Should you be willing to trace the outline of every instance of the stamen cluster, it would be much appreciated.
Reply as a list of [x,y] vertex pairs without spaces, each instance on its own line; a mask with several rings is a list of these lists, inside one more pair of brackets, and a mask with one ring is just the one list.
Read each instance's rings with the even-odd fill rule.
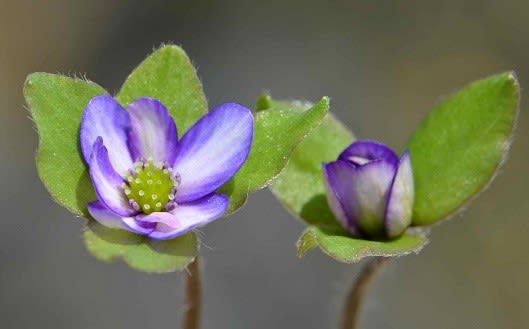
[[123,184],[122,188],[129,201],[130,205],[136,210],[148,214],[155,212],[168,211],[175,207],[174,201],[176,190],[179,184],[179,180],[177,175],[173,175],[173,169],[164,164],[154,163],[152,159],[145,161],[139,161],[134,163],[134,168],[126,178],[127,182]]

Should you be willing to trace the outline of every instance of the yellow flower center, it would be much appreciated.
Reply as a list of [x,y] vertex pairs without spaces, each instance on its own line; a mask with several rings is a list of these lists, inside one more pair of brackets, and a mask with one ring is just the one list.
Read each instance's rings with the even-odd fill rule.
[[123,190],[131,205],[137,210],[147,214],[154,212],[166,211],[169,206],[174,203],[174,194],[179,183],[178,179],[172,174],[172,168],[168,168],[162,165],[156,165],[151,159],[146,162],[137,162],[134,164],[135,168],[135,172],[127,176],[127,184],[124,183]]

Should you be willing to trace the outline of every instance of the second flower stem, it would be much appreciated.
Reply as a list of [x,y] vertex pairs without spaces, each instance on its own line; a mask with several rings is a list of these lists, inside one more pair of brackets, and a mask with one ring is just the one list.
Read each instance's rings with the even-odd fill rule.
[[199,257],[197,256],[193,262],[188,267],[188,272],[186,278],[186,294],[184,320],[183,329],[200,329],[201,305],[201,297],[202,293],[200,268]]
[[377,272],[389,261],[389,258],[380,257],[376,257],[368,264],[363,268],[353,285],[348,295],[344,306],[341,325],[341,329],[356,329],[359,321],[359,316],[362,303],[369,286],[375,277]]

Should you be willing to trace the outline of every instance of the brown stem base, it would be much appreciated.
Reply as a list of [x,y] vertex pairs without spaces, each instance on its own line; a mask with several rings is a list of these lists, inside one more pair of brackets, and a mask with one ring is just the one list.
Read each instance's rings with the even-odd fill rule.
[[183,329],[200,329],[201,305],[201,296],[202,294],[200,268],[199,260],[198,255],[193,262],[188,266],[188,271],[186,279],[186,307],[184,315]]
[[375,277],[376,273],[389,261],[389,258],[379,257],[374,259],[363,269],[354,283],[347,297],[343,311],[341,327],[343,329],[356,329],[358,324],[358,320],[362,302],[369,286]]

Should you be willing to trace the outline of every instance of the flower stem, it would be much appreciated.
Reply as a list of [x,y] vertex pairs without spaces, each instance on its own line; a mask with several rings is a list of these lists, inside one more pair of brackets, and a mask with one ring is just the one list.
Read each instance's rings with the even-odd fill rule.
[[362,302],[369,286],[375,277],[376,273],[388,262],[390,258],[377,257],[364,267],[353,284],[345,302],[342,318],[341,329],[353,329],[357,328],[358,320]]
[[184,315],[184,320],[183,329],[197,329],[200,327],[201,305],[201,297],[202,293],[201,282],[201,275],[200,270],[199,257],[197,256],[193,262],[188,266],[188,270],[186,284],[186,307]]

